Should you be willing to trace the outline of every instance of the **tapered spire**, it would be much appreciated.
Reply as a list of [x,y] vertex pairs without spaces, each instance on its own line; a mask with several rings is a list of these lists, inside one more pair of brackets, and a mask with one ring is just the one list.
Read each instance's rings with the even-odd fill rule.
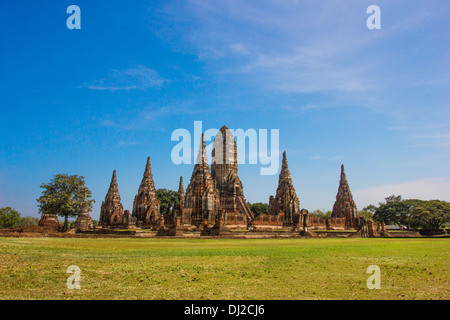
[[89,209],[87,199],[87,192],[85,192],[84,195],[84,199],[82,204],[81,209],[80,215],[89,215]]
[[279,177],[279,186],[283,184],[293,185],[292,184],[292,180],[291,178],[287,160],[286,151],[283,152],[282,161],[282,166]]
[[101,208],[100,219],[99,224],[103,226],[110,226],[120,224],[123,213],[123,207],[121,203],[121,198],[119,192],[117,180],[116,170],[114,170],[112,176],[109,189],[103,202]]
[[183,181],[183,177],[181,176],[180,178],[179,187],[178,191],[180,195],[180,202],[183,206],[185,202],[185,195]]
[[288,165],[287,160],[286,151],[283,152],[282,161],[282,168],[286,168],[287,170]]
[[148,224],[151,223],[155,223],[158,221],[160,214],[160,202],[156,194],[156,190],[152,175],[150,157],[148,157],[142,181],[139,188],[138,193],[135,197],[133,205],[133,211],[132,216],[137,218],[138,223]]
[[342,163],[341,168],[341,173],[339,187],[337,197],[341,196],[345,194],[351,194],[348,182],[346,176],[344,166]]
[[180,176],[179,188],[178,191],[180,194],[180,195],[184,196],[184,191],[183,178],[184,177]]
[[196,164],[200,164],[205,165],[209,167],[207,163],[206,147],[204,133],[202,133],[201,140],[201,142],[197,158],[197,160]]
[[154,183],[152,175],[150,157],[148,157],[144,173],[143,178],[140,185],[138,194],[147,193],[156,193],[156,189]]
[[291,224],[293,220],[293,215],[300,212],[300,204],[299,199],[295,191],[290,174],[287,160],[286,151],[284,151],[282,158],[282,167],[279,176],[279,181],[275,197],[270,200],[269,198],[269,213],[275,215],[280,213],[284,213],[285,217],[285,224]]
[[105,201],[110,200],[113,202],[120,202],[121,200],[119,192],[118,187],[117,179],[116,170],[114,170],[113,173],[109,188],[107,193]]
[[334,218],[339,218],[346,217],[346,226],[351,226],[353,218],[357,217],[357,210],[346,176],[346,175],[343,163],[341,166],[341,172],[339,186],[331,217]]

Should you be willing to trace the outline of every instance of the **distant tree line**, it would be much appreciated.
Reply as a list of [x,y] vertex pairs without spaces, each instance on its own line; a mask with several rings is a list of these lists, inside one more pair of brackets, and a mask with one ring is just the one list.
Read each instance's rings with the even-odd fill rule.
[[359,213],[377,222],[383,222],[386,224],[393,224],[401,226],[406,226],[407,228],[430,229],[437,230],[446,225],[450,224],[450,203],[445,201],[435,200],[403,199],[400,195],[392,195],[385,198],[385,203],[380,202],[378,206],[370,205],[364,208]]
[[402,199],[401,196],[393,196],[385,198],[385,203],[379,203],[379,206],[375,208],[369,208],[370,210],[374,210],[373,219],[380,222],[383,221],[387,224],[394,224],[408,227],[409,228],[417,228],[437,230],[443,226],[450,223],[450,203],[445,201],[435,200]]
[[37,226],[39,222],[39,218],[31,217],[27,216],[22,218],[20,213],[10,207],[4,207],[0,209],[0,228],[20,228],[30,226]]
[[[374,205],[369,205],[358,211],[359,215],[376,222],[380,222],[413,228],[432,229],[436,230],[450,223],[450,203],[438,200],[402,199],[401,196],[392,195],[385,198],[385,202]],[[83,200],[86,193],[89,209],[96,200],[89,199],[92,193],[85,185],[84,177],[75,175],[57,174],[49,183],[40,185],[43,189],[42,196],[37,200],[39,204],[39,213],[48,214],[64,217],[64,225],[67,230],[75,221],[69,221],[69,217],[76,217],[80,213]],[[9,207],[0,209],[0,227],[38,225],[38,218],[21,217],[18,212]],[[170,214],[173,208],[181,199],[180,194],[176,191],[165,189],[157,189],[157,196],[160,201],[161,214]],[[248,202],[249,208],[256,216],[269,213],[269,204],[259,202],[253,204]],[[325,219],[331,218],[331,211],[315,210],[309,214]]]
[[[407,228],[426,229],[431,229],[436,230],[442,227],[450,224],[450,203],[445,201],[435,200],[402,199],[401,195],[392,195],[385,198],[385,202],[381,202],[377,205],[369,205],[358,211],[358,215],[376,222],[383,222],[386,224],[394,224],[400,226],[406,226]],[[314,210],[309,214],[325,219],[330,218],[332,211],[327,211],[323,210]]]

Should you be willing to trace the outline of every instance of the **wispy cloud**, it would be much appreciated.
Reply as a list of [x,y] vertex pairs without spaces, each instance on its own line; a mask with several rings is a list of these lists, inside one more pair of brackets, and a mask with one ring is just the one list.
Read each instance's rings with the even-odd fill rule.
[[343,157],[338,155],[332,156],[327,156],[317,155],[313,155],[315,156],[310,156],[309,159],[314,160],[318,160],[333,161],[342,160],[343,158]]
[[[440,40],[433,60],[422,57],[427,49],[412,36],[420,29],[423,34],[433,34],[438,28],[440,33],[450,7],[435,8],[419,0],[407,4],[381,0],[377,3],[382,9],[382,30],[367,30],[365,23],[368,17],[366,10],[371,3],[367,1],[346,1],[328,0],[322,1],[234,0],[215,2],[191,0],[182,3],[174,2],[166,5],[159,13],[158,17],[163,24],[154,27],[154,32],[166,38],[168,28],[175,28],[177,38],[171,40],[177,50],[196,55],[215,73],[236,76],[238,81],[263,88],[267,92],[289,95],[319,94],[328,96],[342,105],[360,106],[399,117],[415,116],[414,112],[424,108],[423,103],[417,97],[418,90],[410,94],[411,86],[429,85],[442,78],[447,79],[445,47]],[[438,93],[429,104],[434,104],[447,99]],[[408,55],[402,47],[410,48]],[[432,109],[442,109],[437,105]]]
[[128,90],[139,89],[143,90],[151,88],[159,88],[171,81],[161,77],[155,70],[147,68],[148,67],[138,65],[138,66],[122,70],[112,70],[108,76],[102,79],[92,82],[87,85],[87,88],[93,90],[107,90],[111,91],[122,90]]
[[191,103],[186,101],[177,105],[157,106],[148,106],[123,116],[119,119],[108,119],[100,120],[99,126],[106,128],[115,128],[123,130],[137,130],[149,127],[149,123],[160,124],[162,118],[169,117],[184,116],[188,115],[201,114],[215,111],[215,109],[200,108],[194,108]]
[[446,123],[422,124],[418,126],[419,125],[409,125],[393,126],[389,127],[389,130],[395,131],[406,130],[415,130],[413,131],[422,130],[432,130],[450,127],[450,123],[444,122]]
[[423,123],[411,125],[405,125],[395,126],[389,127],[389,130],[394,131],[405,132],[408,134],[410,142],[410,147],[416,148],[431,147],[441,147],[443,148],[450,147],[450,123],[444,122],[438,122],[430,124]]
[[116,121],[110,120],[104,120],[101,122],[101,126],[104,127],[119,127],[120,125],[115,122]]
[[353,191],[353,193],[355,200],[359,206],[365,206],[369,204],[376,204],[379,202],[383,202],[384,198],[392,194],[400,195],[405,199],[413,199],[432,200],[437,199],[446,201],[450,201],[450,178],[427,178],[414,181],[411,181],[394,184],[376,186]]

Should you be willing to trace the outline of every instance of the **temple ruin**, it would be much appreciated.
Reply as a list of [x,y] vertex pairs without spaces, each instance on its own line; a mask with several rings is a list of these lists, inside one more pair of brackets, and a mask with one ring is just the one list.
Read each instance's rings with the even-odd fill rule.
[[85,231],[93,228],[93,223],[92,219],[89,214],[89,208],[87,200],[87,194],[85,193],[84,199],[81,207],[81,211],[77,218],[76,222],[75,223],[75,230]]
[[57,215],[43,214],[38,224],[38,226],[45,227],[49,227],[53,229],[57,230],[61,228],[61,223],[60,223]]
[[99,225],[106,227],[117,227],[122,225],[124,211],[119,192],[118,187],[116,172],[114,169],[111,181],[106,197],[101,206]]
[[332,230],[357,229],[363,222],[357,214],[356,206],[349,188],[343,165],[341,169],[341,177],[332,216],[326,219],[310,215],[307,209],[302,209],[289,170],[286,152],[282,154],[282,164],[275,196],[270,196],[268,215],[262,214],[256,217],[250,209],[244,196],[243,184],[238,175],[237,142],[227,126],[223,126],[216,135],[212,148],[210,168],[206,151],[205,137],[202,133],[197,159],[188,186],[184,190],[183,177],[180,177],[178,192],[180,196],[180,202],[174,205],[171,213],[162,216],[160,212],[160,202],[157,196],[151,169],[150,157],[148,157],[143,177],[133,204],[132,214],[123,210],[117,184],[116,170],[114,171],[109,189],[101,208],[100,226],[106,228],[146,228],[157,231],[159,235],[178,235],[187,230],[198,230],[203,235],[216,235],[229,233],[231,229],[266,230],[283,229],[292,232],[298,232],[302,235],[312,236],[312,229]]
[[237,147],[235,138],[227,126],[223,126],[217,134],[214,141],[213,146],[212,155],[211,174],[216,186],[219,191],[220,204],[221,208],[225,213],[228,216],[240,215],[245,218],[250,222],[254,220],[254,216],[250,209],[244,196],[242,183],[238,175],[238,170]]
[[192,224],[199,227],[205,220],[209,223],[214,223],[215,220],[219,212],[220,205],[219,192],[211,175],[209,166],[207,160],[205,141],[204,134],[202,134],[200,147],[196,163],[188,186],[186,191],[185,204],[186,208],[192,209],[191,217]]
[[269,215],[277,215],[282,214],[284,217],[284,221],[285,225],[290,226],[294,225],[294,215],[298,215],[300,212],[300,202],[295,191],[290,174],[286,155],[286,151],[284,151],[283,154],[281,171],[279,175],[279,180],[275,198],[272,195],[269,199]]
[[346,225],[349,229],[354,226],[354,220],[358,217],[356,205],[353,198],[346,176],[345,172],[344,165],[341,165],[341,174],[338,191],[336,196],[336,200],[333,207],[331,218],[346,218]]
[[150,225],[154,225],[158,224],[161,218],[160,213],[160,202],[156,195],[156,190],[152,175],[151,168],[150,157],[148,157],[142,181],[138,190],[138,194],[136,195],[134,200],[133,207],[132,216],[136,218],[137,224],[141,226]]

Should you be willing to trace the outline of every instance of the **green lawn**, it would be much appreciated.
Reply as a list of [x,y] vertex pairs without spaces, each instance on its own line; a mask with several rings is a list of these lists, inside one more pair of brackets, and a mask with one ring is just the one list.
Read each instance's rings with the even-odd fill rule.
[[[0,238],[0,299],[449,299],[450,269],[450,239],[248,239],[244,240],[232,239],[221,240],[217,239],[90,239],[36,238]],[[69,290],[66,286],[68,265],[78,265],[81,269],[81,290]],[[369,290],[366,286],[367,275],[366,270],[369,265],[378,265],[381,270],[381,289]]]

